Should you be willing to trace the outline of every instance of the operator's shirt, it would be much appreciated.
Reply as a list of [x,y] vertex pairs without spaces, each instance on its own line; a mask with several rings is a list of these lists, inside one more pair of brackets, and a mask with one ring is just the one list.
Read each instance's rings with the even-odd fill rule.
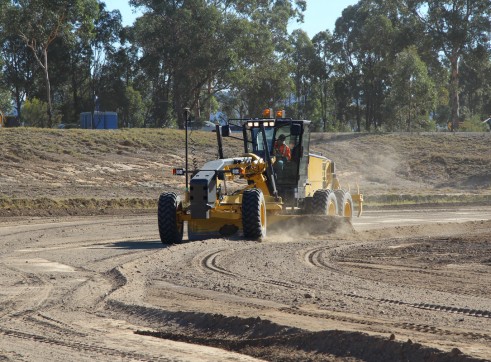
[[286,158],[290,161],[291,159],[291,152],[290,147],[289,147],[285,144],[280,144],[276,143],[275,146],[275,150],[282,156]]

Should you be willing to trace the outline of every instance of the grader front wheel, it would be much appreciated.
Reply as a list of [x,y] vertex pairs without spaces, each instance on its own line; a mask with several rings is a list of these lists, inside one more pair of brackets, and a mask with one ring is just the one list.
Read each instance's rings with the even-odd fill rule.
[[266,205],[264,196],[261,190],[255,188],[253,189],[248,189],[243,192],[242,201],[242,215],[243,233],[245,238],[260,240],[266,236]]
[[182,209],[182,205],[178,196],[174,193],[162,193],[159,198],[158,205],[158,224],[160,237],[161,241],[164,245],[178,243],[182,243],[183,233],[183,223],[177,221],[177,213]]

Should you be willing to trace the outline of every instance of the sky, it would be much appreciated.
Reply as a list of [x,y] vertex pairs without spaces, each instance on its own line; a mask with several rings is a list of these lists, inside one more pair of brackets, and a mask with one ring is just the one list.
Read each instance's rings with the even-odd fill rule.
[[[341,16],[343,9],[350,5],[356,4],[359,0],[307,0],[307,10],[304,14],[304,23],[300,23],[292,22],[289,27],[290,31],[296,29],[300,28],[307,32],[310,38],[311,38],[319,32],[329,29],[332,32],[334,28],[336,20]],[[135,14],[133,9],[129,6],[128,1],[116,0],[104,0],[108,10],[119,9],[122,15],[123,23],[126,26],[132,24],[139,14]]]

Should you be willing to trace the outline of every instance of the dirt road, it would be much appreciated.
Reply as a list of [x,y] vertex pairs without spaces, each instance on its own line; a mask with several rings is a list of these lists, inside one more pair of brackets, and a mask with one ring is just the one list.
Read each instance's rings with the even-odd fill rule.
[[414,360],[451,361],[491,360],[491,207],[466,207],[462,208],[372,211],[354,222],[355,231],[348,229],[334,235],[323,234],[321,222],[312,236],[272,234],[263,242],[217,239],[164,247],[158,242],[155,215],[54,219],[1,219],[0,225],[0,361],[130,361],[193,361],[312,360],[383,361]]

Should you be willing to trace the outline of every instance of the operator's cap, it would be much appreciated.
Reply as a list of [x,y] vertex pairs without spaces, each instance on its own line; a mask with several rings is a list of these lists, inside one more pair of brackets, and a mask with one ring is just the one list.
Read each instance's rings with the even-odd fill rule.
[[278,138],[278,140],[285,140],[286,138],[287,137],[283,134],[281,134]]

